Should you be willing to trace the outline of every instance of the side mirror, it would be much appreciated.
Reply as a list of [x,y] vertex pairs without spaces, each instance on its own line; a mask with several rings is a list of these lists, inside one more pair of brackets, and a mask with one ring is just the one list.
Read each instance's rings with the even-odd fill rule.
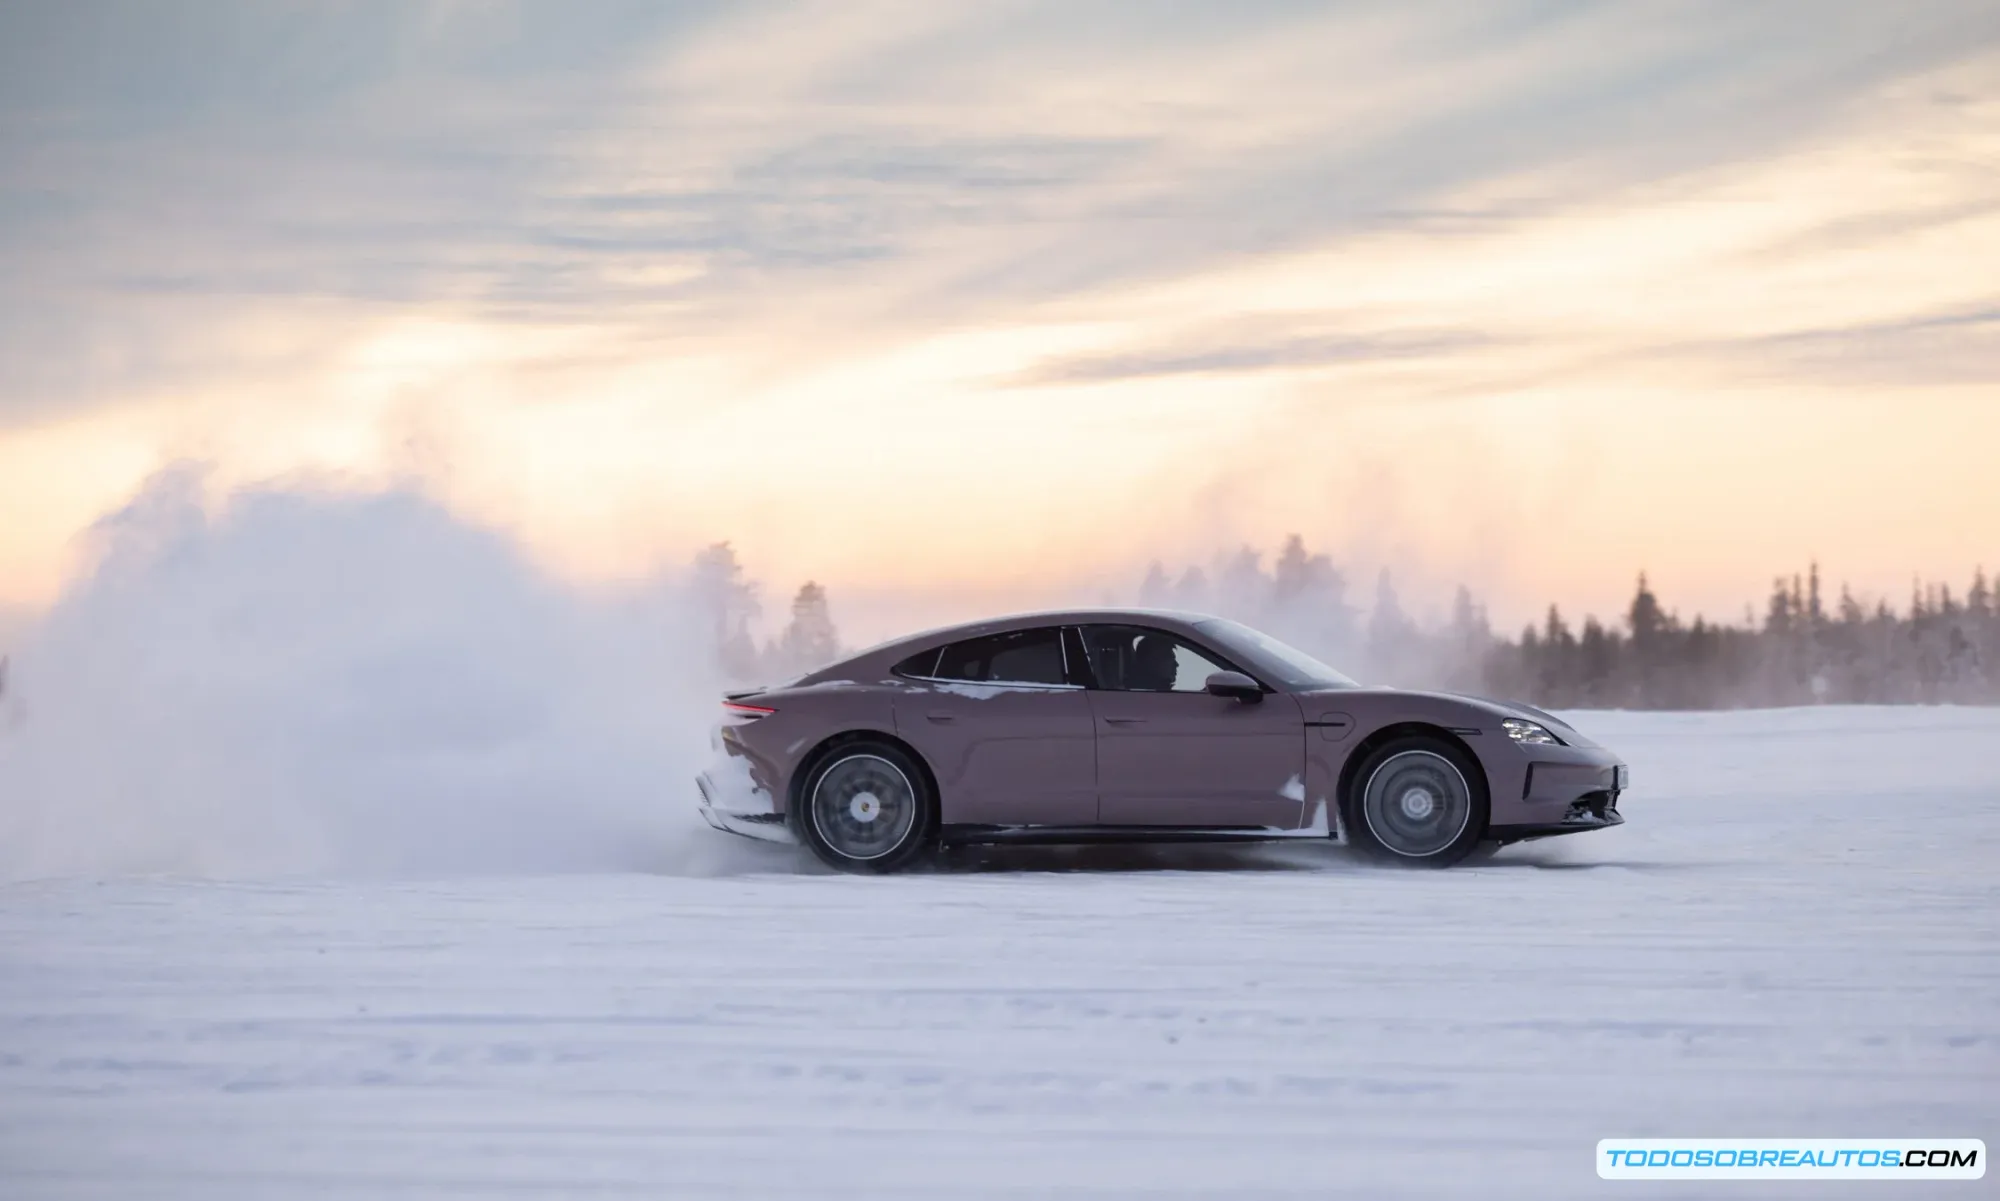
[[1210,675],[1205,682],[1205,691],[1212,695],[1234,699],[1245,704],[1261,703],[1263,696],[1263,689],[1255,680],[1239,672],[1221,671]]

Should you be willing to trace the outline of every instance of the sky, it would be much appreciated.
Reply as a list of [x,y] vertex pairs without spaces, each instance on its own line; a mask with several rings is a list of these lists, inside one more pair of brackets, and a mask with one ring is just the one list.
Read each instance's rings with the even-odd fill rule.
[[1387,565],[1420,597],[1468,582],[1509,622],[1559,600],[1570,613],[1621,611],[1642,568],[1670,606],[1729,618],[1810,559],[1865,594],[1904,598],[1913,575],[1957,580],[2000,565],[2000,8],[1984,3],[980,3],[111,3],[0,5],[0,608],[44,607],[78,568],[80,534],[168,463],[207,462],[214,490],[291,477],[415,485],[580,582],[638,578],[722,538],[779,591],[812,577],[857,608],[896,595],[941,618],[1125,588],[1156,558],[1174,565],[1300,533],[1362,577]]

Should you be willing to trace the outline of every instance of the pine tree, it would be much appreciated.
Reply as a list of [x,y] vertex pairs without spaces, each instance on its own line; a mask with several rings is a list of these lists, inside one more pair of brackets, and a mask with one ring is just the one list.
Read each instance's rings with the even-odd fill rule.
[[1823,702],[1829,694],[1831,685],[1826,673],[1825,658],[1826,621],[1822,600],[1821,580],[1818,562],[1810,562],[1806,600],[1804,636],[1796,652],[1798,659],[1797,672],[1814,701]]
[[1768,605],[1764,628],[1767,635],[1785,635],[1792,627],[1793,608],[1790,595],[1781,577],[1774,580],[1773,589]]
[[1355,612],[1346,602],[1346,579],[1325,553],[1309,553],[1301,536],[1293,533],[1288,538],[1268,580],[1256,568],[1257,554],[1247,548],[1232,566],[1228,578],[1247,580],[1252,573],[1263,590],[1259,610],[1272,625],[1272,632],[1291,640],[1310,643],[1337,655],[1352,648]]
[[1486,614],[1483,608],[1477,604],[1469,588],[1461,583],[1454,594],[1452,629],[1463,642],[1481,641],[1490,636]]
[[1680,642],[1678,679],[1674,680],[1665,699],[1673,707],[1703,708],[1716,705],[1724,689],[1723,681],[1717,678],[1720,641],[1717,631],[1698,614]]
[[1635,647],[1642,655],[1651,650],[1657,640],[1662,621],[1661,608],[1656,597],[1649,588],[1647,575],[1642,571],[1638,577],[1637,590],[1628,613],[1628,623]]
[[1370,618],[1369,629],[1371,642],[1379,646],[1393,646],[1401,641],[1412,624],[1403,610],[1389,571],[1385,567],[1378,575],[1375,603]]
[[792,602],[791,619],[774,650],[780,670],[787,675],[811,671],[830,663],[839,657],[839,640],[832,619],[825,589],[815,582],[807,581]]
[[1982,700],[1995,699],[2000,692],[2000,619],[1996,619],[1995,601],[1984,570],[1980,568],[1976,572],[1967,596],[1966,613],[1967,636],[1971,644],[1973,684],[1976,696]]
[[1274,599],[1281,603],[1310,591],[1313,583],[1312,576],[1318,560],[1323,560],[1323,556],[1308,555],[1302,536],[1295,533],[1288,536],[1273,570],[1272,588]]
[[696,602],[711,623],[716,661],[726,677],[737,682],[754,679],[759,670],[758,657],[748,628],[761,612],[756,585],[746,580],[731,544],[726,541],[710,545],[697,555],[693,567],[693,590]]
[[1184,609],[1202,611],[1210,609],[1213,603],[1207,574],[1198,566],[1189,566],[1181,575],[1174,588],[1175,604]]
[[1866,699],[1871,682],[1863,660],[1869,614],[1844,581],[1838,604],[1838,620],[1831,632],[1832,645],[1828,657],[1828,699],[1840,702],[1854,703]]
[[1541,694],[1546,704],[1557,706],[1568,704],[1573,693],[1575,676],[1574,664],[1576,641],[1556,606],[1552,604],[1547,615],[1543,637],[1544,655],[1541,682]]
[[1275,590],[1262,570],[1261,553],[1246,544],[1232,554],[1218,558],[1215,582],[1218,600],[1223,609],[1264,619],[1272,610]]
[[1618,667],[1616,635],[1607,632],[1595,617],[1586,618],[1578,650],[1580,680],[1583,700],[1590,705],[1605,705],[1613,700],[1613,681]]
[[1866,621],[1866,612],[1844,582],[1841,589],[1840,610],[1840,623],[1849,626],[1858,626]]
[[1448,644],[1444,649],[1441,680],[1448,687],[1465,690],[1480,690],[1484,685],[1493,637],[1485,609],[1476,602],[1469,588],[1462,584],[1457,589],[1454,598]]
[[1634,677],[1631,686],[1633,698],[1643,704],[1653,688],[1653,679],[1663,658],[1662,635],[1665,621],[1657,598],[1650,589],[1646,573],[1640,572],[1636,592],[1627,614],[1627,623],[1631,632],[1631,671]]
[[1273,567],[1270,586],[1273,602],[1280,608],[1306,600],[1329,611],[1345,609],[1345,576],[1335,568],[1330,557],[1323,553],[1308,553],[1301,535],[1293,534],[1287,538],[1281,554]]

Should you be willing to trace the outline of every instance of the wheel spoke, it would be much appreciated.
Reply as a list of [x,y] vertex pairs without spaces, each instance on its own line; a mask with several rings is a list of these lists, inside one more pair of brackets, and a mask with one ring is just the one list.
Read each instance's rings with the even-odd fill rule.
[[855,860],[872,860],[894,852],[904,841],[917,818],[917,796],[908,779],[897,765],[875,754],[853,754],[836,762],[819,775],[809,807],[816,831],[827,846],[840,855]]
[[1472,799],[1463,775],[1449,759],[1432,751],[1414,750],[1391,756],[1380,765],[1370,778],[1363,796],[1363,815],[1374,838],[1390,852],[1408,857],[1424,857],[1444,851],[1461,836],[1471,815]]

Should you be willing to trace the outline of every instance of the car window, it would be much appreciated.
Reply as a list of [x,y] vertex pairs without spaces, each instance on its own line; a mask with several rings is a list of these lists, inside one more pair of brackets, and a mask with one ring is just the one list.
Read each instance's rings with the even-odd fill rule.
[[895,674],[908,677],[932,677],[941,654],[940,648],[933,648],[915,654],[897,663],[890,670]]
[[1133,626],[1096,625],[1083,628],[1082,636],[1098,688],[1113,691],[1203,692],[1209,675],[1230,669],[1185,641],[1163,631]]
[[935,678],[978,683],[1013,683],[1061,685],[1067,682],[1060,632],[1055,626],[993,635],[952,644],[944,648],[934,672]]

